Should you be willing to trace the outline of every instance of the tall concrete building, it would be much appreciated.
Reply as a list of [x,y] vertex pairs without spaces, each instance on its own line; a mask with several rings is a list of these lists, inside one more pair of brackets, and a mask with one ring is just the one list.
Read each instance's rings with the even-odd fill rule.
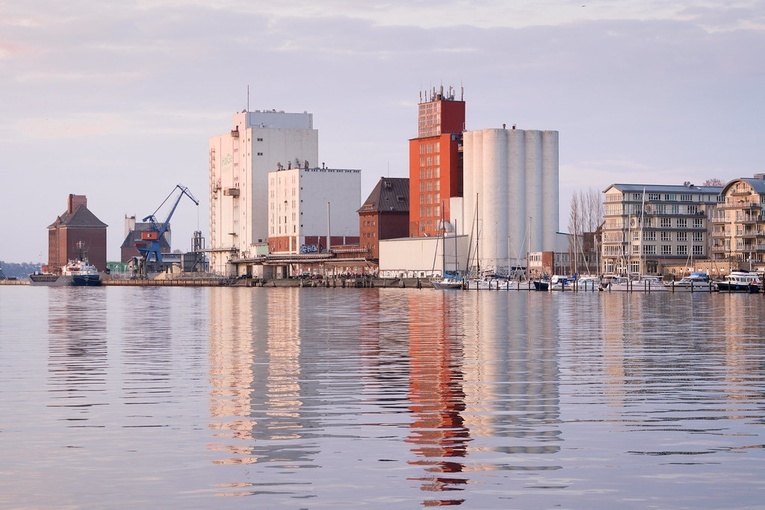
[[519,130],[513,129],[488,129],[464,132],[464,202],[461,221],[463,232],[473,232],[477,240],[476,252],[481,270],[507,274],[514,269],[525,268],[527,252],[558,252],[559,204],[559,137],[557,131]]
[[413,237],[440,235],[440,222],[442,218],[448,219],[450,215],[449,198],[462,196],[462,132],[465,126],[465,101],[455,99],[455,92],[451,87],[444,93],[443,85],[438,92],[434,89],[421,98],[418,108],[418,136],[410,141],[410,193],[410,220],[409,235]]
[[285,169],[315,167],[318,162],[318,131],[313,128],[313,116],[309,113],[288,113],[272,110],[268,111],[244,111],[234,115],[232,128],[228,133],[210,138],[209,153],[210,231],[209,246],[211,271],[222,274],[233,272],[229,262],[253,257],[262,252],[267,252],[268,228],[268,172],[281,168]]

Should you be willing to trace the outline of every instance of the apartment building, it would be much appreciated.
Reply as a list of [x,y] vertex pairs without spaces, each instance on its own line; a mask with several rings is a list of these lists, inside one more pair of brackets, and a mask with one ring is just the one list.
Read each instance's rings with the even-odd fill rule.
[[765,216],[762,211],[765,206],[765,174],[757,174],[752,178],[741,178],[730,181],[722,188],[720,202],[712,217],[712,259],[727,271],[736,269],[765,270]]
[[697,186],[687,182],[681,185],[613,184],[604,191],[605,201],[605,218],[602,241],[602,272],[609,274],[620,274],[633,273],[659,275],[666,273],[679,272],[701,261],[709,262],[711,253],[710,223],[723,188],[712,186]]

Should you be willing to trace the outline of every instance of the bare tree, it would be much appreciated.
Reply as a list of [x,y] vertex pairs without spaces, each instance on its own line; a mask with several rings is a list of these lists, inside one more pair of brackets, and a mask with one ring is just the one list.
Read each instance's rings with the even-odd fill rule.
[[702,186],[723,187],[725,184],[721,179],[717,178],[709,178],[702,183]]
[[[581,190],[573,194],[571,201],[571,207],[568,226],[570,234],[569,253],[573,271],[578,273],[580,260],[586,264],[586,272],[590,272],[598,267],[599,256],[594,240],[595,234],[604,220],[604,207],[600,192],[596,189],[590,187],[587,191]],[[595,255],[595,261],[586,256],[585,252]]]
[[570,236],[569,241],[569,259],[573,273],[578,273],[578,255],[580,251],[580,246],[583,222],[582,219],[582,206],[580,198],[581,193],[574,192],[571,199],[571,202],[568,227]]

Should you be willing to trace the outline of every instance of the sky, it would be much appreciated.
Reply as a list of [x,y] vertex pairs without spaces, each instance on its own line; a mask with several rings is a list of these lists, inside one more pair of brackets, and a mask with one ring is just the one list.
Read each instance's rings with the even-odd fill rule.
[[200,206],[183,197],[172,219],[173,248],[189,251],[193,230],[208,235],[208,145],[210,137],[226,133],[233,125],[233,114],[246,108],[312,113],[319,136],[319,157],[328,167],[362,169],[362,203],[381,176],[408,177],[408,140],[416,136],[419,92],[441,86],[463,88],[468,131],[515,124],[519,128],[560,131],[560,231],[567,231],[571,194],[592,188],[602,191],[612,183],[697,184],[711,178],[729,180],[764,172],[762,149],[765,145],[765,0],[696,1],[652,0],[445,0],[438,2],[418,0],[194,0],[0,0],[0,171],[3,193],[0,202],[0,259],[9,262],[46,262],[47,228],[64,211],[69,193],[87,195],[89,209],[108,226],[108,260],[119,260],[126,215],[167,217],[168,206],[159,207],[178,184],[188,187]]

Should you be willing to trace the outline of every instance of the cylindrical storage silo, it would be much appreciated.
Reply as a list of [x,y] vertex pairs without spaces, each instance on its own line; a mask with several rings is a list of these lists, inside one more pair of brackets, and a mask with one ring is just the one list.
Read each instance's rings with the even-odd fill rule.
[[542,188],[541,186],[543,209],[543,227],[544,237],[542,251],[554,251],[556,247],[556,235],[559,229],[559,140],[557,131],[542,131]]
[[483,174],[483,197],[478,196],[480,221],[483,225],[481,235],[485,265],[484,269],[491,271],[498,271],[500,260],[506,258],[506,250],[500,250],[506,243],[504,238],[505,236],[507,220],[506,197],[502,191],[506,186],[507,146],[507,138],[504,130],[498,129],[488,129],[484,131],[483,142],[484,147]]
[[525,143],[525,130],[508,130],[508,166],[507,171],[508,177],[507,181],[508,227],[507,235],[509,239],[508,247],[511,267],[525,266],[526,262],[527,242],[527,229],[528,225],[526,207]]
[[542,177],[542,155],[541,132],[537,130],[527,130],[525,134],[525,148],[526,202],[526,215],[530,224],[529,243],[529,251],[534,252],[542,251],[543,241],[543,213],[542,188],[543,184]]

